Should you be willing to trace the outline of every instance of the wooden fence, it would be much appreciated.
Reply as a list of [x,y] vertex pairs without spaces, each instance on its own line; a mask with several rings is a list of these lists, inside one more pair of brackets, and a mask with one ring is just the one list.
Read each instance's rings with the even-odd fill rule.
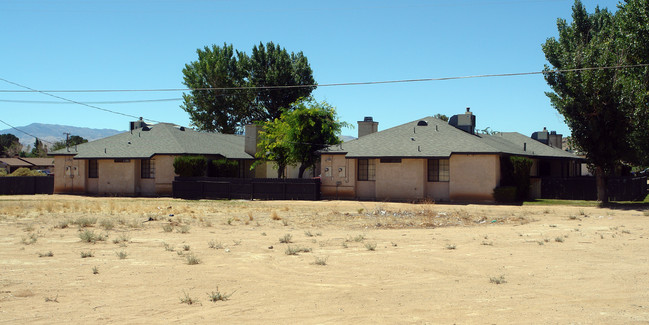
[[222,178],[200,177],[176,177],[172,184],[173,192],[173,197],[187,199],[252,199],[275,200],[320,200],[320,179],[268,179],[246,178]]
[[[577,177],[573,178],[541,178],[541,198],[546,199],[592,200],[597,200],[597,190],[595,177]],[[607,188],[610,201],[641,201],[646,197],[648,189],[647,184],[647,177],[611,177],[608,181]]]
[[54,176],[8,176],[6,177],[0,177],[0,195],[13,195],[46,194],[53,194],[54,184]]

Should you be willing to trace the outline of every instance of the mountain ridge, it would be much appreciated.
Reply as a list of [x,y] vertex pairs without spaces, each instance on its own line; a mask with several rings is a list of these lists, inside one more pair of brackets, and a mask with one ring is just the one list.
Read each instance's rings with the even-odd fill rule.
[[[20,143],[25,147],[29,145],[33,146],[36,137],[44,141],[46,145],[50,146],[50,143],[52,143],[66,139],[65,132],[70,133],[70,135],[77,135],[91,141],[114,135],[126,131],[105,128],[101,129],[64,125],[41,123],[32,123],[25,126],[18,126],[15,128],[0,130],[0,134],[12,134],[19,138]],[[17,130],[19,130],[26,132],[24,133]]]

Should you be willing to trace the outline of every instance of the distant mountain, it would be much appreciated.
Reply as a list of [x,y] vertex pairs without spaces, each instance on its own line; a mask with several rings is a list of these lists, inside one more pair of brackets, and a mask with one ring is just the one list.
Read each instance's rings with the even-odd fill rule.
[[[35,136],[42,140],[54,143],[53,142],[64,140],[66,137],[64,133],[69,133],[72,135],[77,135],[89,140],[90,141],[103,138],[124,132],[122,131],[111,129],[97,129],[53,124],[33,123],[26,126],[21,126],[15,127],[18,129]],[[34,137],[18,131],[14,129],[6,129],[0,130],[0,134],[12,134],[19,138],[20,141],[23,146],[31,145],[32,147],[36,139]]]
[[347,135],[343,135],[339,138],[341,138],[343,142],[347,142],[348,141],[357,139],[356,137]]

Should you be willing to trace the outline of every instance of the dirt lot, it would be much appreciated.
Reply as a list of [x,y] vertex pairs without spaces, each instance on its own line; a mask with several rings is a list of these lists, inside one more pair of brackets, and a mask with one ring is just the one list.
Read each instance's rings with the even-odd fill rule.
[[253,324],[426,323],[645,323],[649,321],[649,211],[573,207],[412,204],[343,201],[302,202],[284,201],[188,201],[165,199],[93,198],[55,195],[51,196],[0,196],[0,323],[248,323]]

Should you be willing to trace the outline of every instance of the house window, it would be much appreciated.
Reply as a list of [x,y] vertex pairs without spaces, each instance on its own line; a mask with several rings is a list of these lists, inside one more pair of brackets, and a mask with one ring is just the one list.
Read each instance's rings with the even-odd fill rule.
[[129,163],[130,161],[130,159],[114,159],[114,162],[117,163]]
[[155,178],[155,174],[154,161],[150,159],[142,159],[141,162],[141,178]]
[[380,161],[382,163],[401,163],[401,158],[381,158]]
[[375,180],[376,168],[375,159],[358,159],[358,181],[371,181]]
[[98,178],[98,161],[95,159],[91,159],[90,161],[89,159],[88,170],[88,178]]
[[447,182],[450,180],[449,163],[449,159],[428,159],[428,182]]

